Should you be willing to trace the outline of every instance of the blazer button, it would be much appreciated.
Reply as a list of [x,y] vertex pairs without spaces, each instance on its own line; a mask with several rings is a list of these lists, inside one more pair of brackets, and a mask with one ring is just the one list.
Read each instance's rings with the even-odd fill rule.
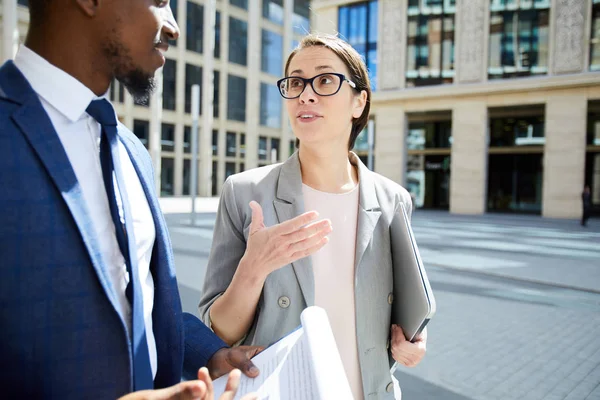
[[391,381],[386,387],[386,392],[391,393],[393,389],[393,384]]
[[278,300],[278,305],[282,308],[288,308],[290,304],[290,299],[286,296],[280,296]]
[[387,300],[388,300],[388,304],[392,305],[391,304],[393,303],[393,299],[394,299],[393,293],[389,293]]

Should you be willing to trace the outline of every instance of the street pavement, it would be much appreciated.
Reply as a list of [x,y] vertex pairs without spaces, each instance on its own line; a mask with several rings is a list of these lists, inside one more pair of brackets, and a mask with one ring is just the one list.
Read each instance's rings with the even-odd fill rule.
[[[397,375],[403,389],[403,399],[484,400],[516,399],[535,400],[600,400],[600,219],[591,219],[586,229],[576,221],[544,219],[538,216],[491,214],[479,216],[459,216],[437,211],[416,210],[413,216],[413,228],[437,302],[437,313],[429,324],[428,351],[422,362],[415,368],[398,368]],[[197,215],[192,226],[189,212],[191,205],[188,199],[161,199],[172,238],[178,278],[184,310],[195,313],[201,290],[212,236],[217,199],[198,199],[196,205]]]

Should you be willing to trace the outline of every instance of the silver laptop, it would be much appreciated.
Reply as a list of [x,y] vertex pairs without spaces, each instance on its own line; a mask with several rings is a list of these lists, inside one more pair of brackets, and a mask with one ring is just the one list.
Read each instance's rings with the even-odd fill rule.
[[400,215],[393,220],[390,230],[392,244],[393,278],[394,282],[392,314],[391,321],[401,327],[407,339],[411,342],[423,330],[436,311],[436,303],[418,249],[404,204],[400,203]]

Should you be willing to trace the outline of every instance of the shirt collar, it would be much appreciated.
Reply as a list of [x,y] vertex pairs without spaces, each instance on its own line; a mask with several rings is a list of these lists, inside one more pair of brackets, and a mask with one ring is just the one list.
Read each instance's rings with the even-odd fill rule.
[[29,82],[35,92],[41,97],[72,122],[79,120],[85,112],[91,101],[99,98],[87,87],[75,78],[64,71],[58,68],[30,49],[23,45],[19,49],[14,60],[15,64]]

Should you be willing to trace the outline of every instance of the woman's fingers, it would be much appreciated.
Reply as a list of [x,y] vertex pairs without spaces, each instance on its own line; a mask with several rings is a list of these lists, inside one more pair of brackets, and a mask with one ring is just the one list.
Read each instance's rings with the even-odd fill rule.
[[283,222],[277,225],[273,226],[273,233],[276,235],[286,235],[298,230],[309,223],[313,221],[318,217],[318,213],[315,211],[311,211],[300,215],[292,219]]
[[332,230],[331,220],[322,220],[320,221],[314,222],[302,227],[295,231],[288,234],[284,235],[284,239],[292,246],[296,243],[300,242],[306,239],[314,236],[320,234],[328,235]]

